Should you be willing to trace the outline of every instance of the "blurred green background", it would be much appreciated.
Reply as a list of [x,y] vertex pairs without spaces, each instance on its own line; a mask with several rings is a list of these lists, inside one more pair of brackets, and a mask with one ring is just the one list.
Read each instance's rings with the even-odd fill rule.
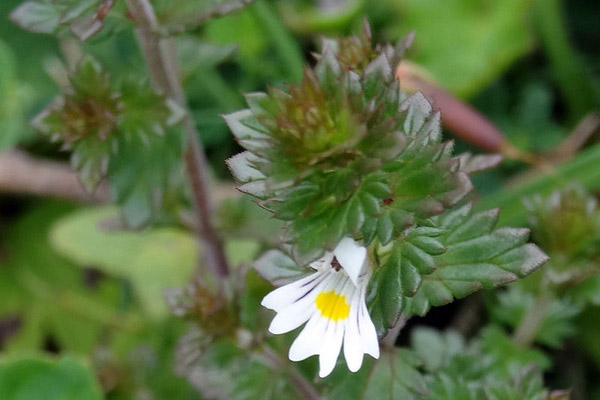
[[[406,58],[424,68],[438,84],[480,111],[498,125],[517,148],[541,154],[550,154],[585,117],[600,110],[600,2],[585,0],[274,0],[260,0],[238,13],[195,27],[191,33],[177,38],[181,78],[216,180],[226,183],[231,179],[223,161],[239,150],[220,115],[244,108],[242,93],[300,80],[305,62],[312,62],[311,52],[317,49],[320,36],[343,35],[358,31],[365,16],[370,21],[376,42],[396,41],[415,30],[415,41]],[[0,376],[18,380],[31,374],[49,374],[48,393],[68,393],[81,399],[100,399],[100,387],[112,399],[198,399],[195,389],[173,372],[173,350],[186,325],[180,319],[169,316],[161,294],[164,288],[183,286],[193,272],[196,255],[194,238],[180,228],[158,227],[139,234],[124,232],[114,235],[94,231],[97,224],[117,215],[113,208],[91,208],[77,204],[0,192],[0,349],[4,358],[51,353],[69,356],[54,364],[39,360],[25,365],[0,368]],[[60,41],[51,36],[26,32],[8,19],[21,0],[0,1],[0,152],[18,147],[35,156],[66,161],[69,155],[31,128],[30,121],[58,94],[62,60],[68,59],[70,35],[64,32]],[[505,206],[505,221],[523,226],[525,213],[520,198],[539,190],[547,194],[564,182],[578,180],[593,192],[600,188],[598,135],[591,137],[584,151],[561,166],[559,178],[534,178],[533,182],[514,191],[506,189],[527,166],[510,159],[498,169],[475,178],[476,188],[486,207]],[[115,77],[140,75],[143,63],[129,20],[117,16],[107,19],[105,30],[81,45],[84,52],[93,54]],[[583,373],[589,376],[600,374],[600,348],[597,339],[599,305],[587,310],[576,323],[586,352],[582,357]],[[184,9],[195,6],[196,0],[155,0],[160,21],[185,22]],[[258,242],[243,237],[229,240],[227,246],[233,264],[251,261],[259,251]],[[444,328],[451,317],[433,312],[423,323]],[[53,387],[60,373],[70,377],[71,387]],[[87,386],[83,383],[95,380],[83,366],[92,366],[99,380]],[[458,139],[458,150],[479,151]],[[599,393],[598,382],[589,382],[588,393]],[[0,384],[0,398],[13,399],[5,387]],[[551,370],[549,377],[561,383],[563,377]],[[450,315],[460,308],[459,304],[443,311]],[[223,230],[238,228],[222,223]],[[551,350],[559,360],[561,350]],[[91,392],[77,392],[85,385]]]

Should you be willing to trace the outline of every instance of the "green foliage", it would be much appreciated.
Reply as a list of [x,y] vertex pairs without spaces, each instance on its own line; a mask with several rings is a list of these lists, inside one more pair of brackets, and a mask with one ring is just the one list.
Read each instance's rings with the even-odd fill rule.
[[35,358],[11,361],[0,361],[0,398],[7,400],[43,399],[52,400],[102,400],[103,396],[92,371],[87,368],[74,358],[66,357],[56,361],[39,358]]
[[[387,241],[413,223],[414,218],[442,212],[444,207],[456,203],[471,187],[458,162],[450,161],[451,146],[440,144],[439,117],[423,97],[415,96],[403,102],[392,72],[399,56],[390,45],[382,49],[371,47],[368,30],[359,39],[327,43],[314,72],[308,69],[300,86],[291,86],[288,92],[274,88],[267,94],[256,93],[246,96],[250,109],[227,115],[225,119],[237,139],[250,152],[241,154],[228,161],[233,173],[244,185],[239,189],[262,199],[262,205],[274,213],[277,218],[288,221],[288,237],[295,244],[294,253],[300,259],[306,260],[325,248],[331,248],[345,235],[362,236],[367,244],[378,234],[381,240]],[[355,45],[364,49],[357,60],[346,56],[353,53]]]
[[[48,337],[55,341],[57,345],[66,350],[77,353],[88,353],[94,348],[102,333],[102,324],[119,323],[115,319],[120,316],[112,310],[119,301],[118,285],[114,282],[104,281],[94,290],[84,287],[84,272],[65,260],[51,248],[47,240],[48,231],[57,218],[69,211],[72,208],[57,204],[48,204],[37,209],[24,217],[20,222],[7,232],[6,248],[11,255],[1,262],[0,275],[0,288],[3,297],[0,306],[0,317],[18,317],[21,321],[19,330],[7,340],[5,350],[9,352],[21,352],[31,349],[42,349]],[[126,317],[122,319],[125,324],[129,323]]]
[[[576,304],[568,299],[555,299],[542,311],[544,314],[536,335],[536,340],[548,346],[555,347],[559,347],[565,338],[573,335],[575,331],[574,322],[574,318],[580,313],[582,309],[581,305]],[[527,311],[532,308],[535,300],[533,295],[524,291],[518,287],[512,287],[494,297],[494,302],[490,301],[490,311],[493,318],[512,327],[517,327],[527,315]]]
[[409,350],[403,349],[393,351],[388,354],[383,354],[374,369],[371,376],[365,392],[364,398],[377,398],[393,400],[398,398],[409,399],[415,399],[420,398],[428,393],[428,389],[425,379],[416,369],[421,363],[418,357]]
[[[50,233],[50,240],[56,250],[80,265],[93,265],[110,275],[129,279],[144,308],[150,315],[157,317],[165,314],[166,308],[162,298],[162,290],[171,287],[182,286],[190,276],[194,268],[194,261],[198,255],[195,239],[186,233],[174,228],[153,229],[140,234],[119,230],[118,221],[118,214],[114,208],[83,209],[63,218],[54,225]],[[117,226],[110,228],[111,223]]]
[[529,215],[529,222],[535,239],[549,254],[557,256],[562,255],[572,262],[578,260],[594,260],[600,257],[600,211],[595,198],[590,196],[581,186],[573,184],[560,191],[556,191],[544,200],[539,194],[525,202]]
[[[129,279],[145,310],[155,318],[164,316],[166,309],[162,296],[163,291],[168,288],[183,286],[192,274],[198,254],[198,247],[192,235],[177,228],[157,228],[140,233],[123,230],[119,223],[118,214],[112,206],[80,210],[63,218],[54,225],[50,233],[50,240],[57,251],[80,265],[93,265],[110,275]],[[242,240],[230,240],[226,249],[232,265],[252,260],[257,251],[256,243]]]
[[526,243],[530,232],[525,229],[503,228],[495,229],[498,216],[498,210],[477,213],[473,212],[469,204],[434,218],[435,223],[445,232],[438,239],[448,251],[435,257],[433,262],[436,266],[435,271],[423,277],[423,282],[415,295],[408,299],[403,310],[409,315],[413,314],[424,315],[430,307],[447,304],[455,298],[461,298],[477,290],[491,288],[513,282],[530,274],[546,262],[548,258],[536,245]]
[[[451,333],[442,334],[426,329],[419,329],[412,336],[413,346],[417,345],[430,373],[427,380],[429,393],[424,399],[507,399],[525,399],[532,400],[545,399],[549,392],[544,389],[540,369],[548,366],[547,359],[535,350],[524,351],[515,346],[501,331],[494,328],[488,328],[482,332],[481,337],[467,346]],[[443,355],[434,354],[431,347],[441,349]],[[449,349],[442,349],[444,343],[454,343]]]
[[572,158],[557,165],[552,174],[543,174],[523,181],[508,190],[500,190],[482,199],[478,204],[478,209],[482,210],[492,207],[501,207],[503,211],[499,221],[500,226],[525,224],[527,220],[527,210],[522,200],[537,195],[547,197],[567,182],[576,181],[580,183],[582,187],[589,191],[597,190],[600,186],[600,170],[596,167],[600,161],[600,146],[594,144],[580,152]]
[[[498,321],[515,328],[527,323],[527,319],[539,318],[539,322],[531,333],[531,339],[548,346],[559,347],[565,339],[575,334],[578,315],[589,305],[597,304],[600,279],[598,244],[600,239],[600,215],[595,198],[588,195],[582,187],[577,184],[571,184],[545,198],[538,194],[525,201],[534,239],[547,251],[551,259],[543,270],[520,282],[506,291],[490,297],[487,306],[491,315]],[[543,315],[531,315],[532,312]]]
[[233,175],[243,184],[239,189],[260,199],[260,204],[286,223],[286,240],[292,244],[292,254],[300,265],[312,260],[325,250],[333,248],[342,237],[350,236],[377,247],[369,301],[370,314],[381,334],[395,322],[402,310],[409,315],[426,313],[431,305],[442,305],[480,289],[508,283],[528,275],[548,259],[536,246],[526,244],[528,231],[513,229],[493,230],[497,217],[496,211],[472,215],[469,206],[444,214],[445,210],[459,202],[472,188],[468,175],[493,162],[475,159],[467,155],[451,158],[452,143],[441,143],[440,116],[422,95],[417,94],[405,99],[392,75],[405,47],[373,47],[367,25],[361,36],[326,42],[314,70],[306,70],[302,83],[284,90],[273,87],[268,94],[254,93],[246,96],[250,108],[224,117],[236,138],[248,151],[228,160]]
[[232,238],[254,240],[259,242],[265,245],[274,246],[278,244],[282,223],[276,219],[270,218],[271,214],[267,211],[259,207],[247,196],[239,196],[239,197],[227,199],[220,204],[218,212],[218,223],[220,230]]
[[[550,173],[513,187],[505,185],[519,167],[515,162],[475,183],[482,197],[471,209],[464,200],[472,185],[466,176],[498,164],[498,157],[452,155],[453,145],[442,141],[439,116],[426,99],[400,92],[392,76],[406,46],[372,46],[369,31],[358,37],[324,41],[316,64],[299,84],[246,95],[250,110],[227,116],[227,122],[246,151],[229,162],[235,176],[263,208],[256,207],[249,197],[224,201],[214,217],[227,248],[228,261],[235,266],[219,292],[208,274],[201,274],[190,284],[165,296],[178,318],[165,316],[163,289],[184,284],[198,265],[197,237],[172,226],[188,205],[183,189],[181,111],[137,76],[144,67],[132,28],[140,27],[128,11],[126,0],[3,0],[0,11],[26,30],[54,36],[30,35],[10,23],[0,24],[0,150],[18,145],[36,156],[64,159],[46,140],[49,134],[72,152],[72,161],[89,191],[104,179],[127,224],[118,218],[117,209],[83,209],[70,214],[72,207],[2,198],[0,217],[0,347],[9,356],[0,361],[0,399],[51,397],[86,399],[102,398],[95,374],[109,399],[300,399],[295,384],[303,376],[326,399],[400,398],[410,400],[565,400],[569,392],[544,390],[540,371],[548,371],[549,386],[573,381],[574,398],[597,397],[597,384],[564,377],[565,371],[591,377],[600,363],[597,331],[600,299],[598,211],[591,197],[577,189],[550,195],[565,182],[578,179],[588,191],[600,188],[599,147],[591,146]],[[558,2],[503,0],[393,1],[259,0],[239,13],[216,21],[246,0],[150,0],[158,18],[158,34],[179,70],[193,120],[199,129],[216,179],[224,175],[223,159],[236,150],[220,114],[242,108],[243,93],[302,79],[304,56],[314,50],[315,30],[343,34],[356,27],[364,12],[370,16],[376,38],[396,38],[415,29],[418,37],[410,57],[455,95],[469,98],[510,70],[480,97],[500,110],[491,114],[512,143],[525,150],[550,152],[597,101],[597,83],[568,42]],[[368,295],[370,312],[381,334],[400,316],[420,315],[479,289],[491,289],[527,276],[547,259],[540,249],[527,243],[527,231],[497,226],[525,224],[528,217],[535,242],[552,257],[546,268],[498,293],[485,293],[486,313],[470,321],[490,320],[518,330],[536,309],[541,317],[532,341],[554,348],[568,343],[569,360],[557,359],[558,350],[547,356],[530,346],[518,346],[499,328],[487,327],[473,341],[452,333],[406,327],[399,341],[411,334],[410,348],[385,349],[379,361],[367,357],[361,370],[353,375],[341,363],[328,380],[315,379],[316,360],[291,365],[284,356],[292,335],[275,339],[265,334],[269,316],[259,304],[270,288],[295,280],[309,270],[302,267],[346,235],[367,244],[373,273]],[[598,56],[593,48],[595,5],[572,3],[567,10],[569,34],[593,64]],[[12,361],[15,352],[47,349],[86,356],[93,372],[73,359]],[[47,136],[35,136],[25,122],[49,102],[56,89],[43,71],[55,78],[64,92],[35,121]],[[61,59],[70,62],[92,53],[111,74],[88,56],[67,77]],[[446,317],[464,323],[462,303]],[[192,330],[178,344],[184,319],[191,320]],[[525,58],[536,38],[541,45],[532,58]],[[139,234],[125,230],[161,223]],[[499,187],[497,194],[486,197],[486,188]],[[479,211],[502,206],[499,225],[496,211]],[[522,198],[540,194],[523,207]],[[173,364],[181,378],[172,375]]]
[[30,0],[22,3],[11,13],[11,19],[21,27],[35,33],[50,33],[57,34],[62,33],[65,27],[69,28],[72,34],[82,41],[89,39],[104,28],[105,20],[113,7],[114,0]]
[[90,56],[86,56],[79,63],[77,67],[69,76],[70,87],[64,89],[63,95],[59,97],[37,116],[34,123],[37,128],[54,140],[62,142],[64,148],[72,150],[72,164],[80,173],[82,182],[89,191],[94,190],[105,177],[109,178],[113,200],[122,206],[123,215],[131,226],[140,227],[153,220],[161,209],[166,189],[173,179],[180,162],[182,144],[181,133],[175,126],[183,116],[183,111],[172,101],[152,91],[146,82],[138,81],[126,81],[115,92],[108,73]]
[[425,38],[416,42],[411,58],[423,65],[444,87],[461,97],[468,97],[486,86],[516,60],[532,49],[533,41],[532,35],[526,24],[530,3],[518,0],[512,0],[499,2],[492,0],[452,0],[442,2],[411,0],[400,2],[388,1],[389,7],[397,12],[396,18],[403,22],[388,29],[393,36],[397,37],[408,30],[416,30],[418,38]]
[[[550,366],[548,358],[537,350],[525,350],[518,347],[499,329],[491,326],[482,331],[480,335],[469,343],[465,343],[464,339],[454,331],[441,332],[428,328],[416,328],[412,333],[410,340],[410,348],[388,349],[374,365],[366,367],[371,370],[364,374],[335,376],[331,378],[335,383],[334,389],[328,394],[327,399],[358,399],[369,398],[419,400],[481,400],[510,400],[545,400],[553,398],[550,392],[543,387],[541,371],[546,369]],[[346,376],[354,378],[346,380]],[[344,385],[350,386],[344,389]]]
[[0,98],[7,99],[0,104],[0,150],[8,149],[21,140],[25,129],[24,103],[28,95],[26,90],[17,78],[17,65],[14,54],[4,41],[0,40]]

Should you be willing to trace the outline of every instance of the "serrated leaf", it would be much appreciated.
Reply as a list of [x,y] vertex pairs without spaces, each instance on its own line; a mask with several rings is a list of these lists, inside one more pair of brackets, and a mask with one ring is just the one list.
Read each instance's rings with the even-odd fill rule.
[[294,261],[289,256],[278,250],[270,250],[257,259],[253,265],[254,267],[261,276],[275,286],[281,286],[296,280],[308,272],[298,267]]
[[434,219],[442,229],[446,229],[445,233],[437,238],[448,250],[444,253],[433,257],[433,263],[437,268],[424,278],[419,290],[412,298],[405,300],[404,313],[423,315],[430,307],[449,303],[455,298],[461,298],[477,290],[506,284],[528,275],[545,263],[548,258],[536,245],[526,243],[529,231],[507,228],[493,229],[497,215],[495,211],[472,214],[471,207],[466,205]]
[[383,353],[379,361],[376,363],[366,390],[364,398],[372,399],[387,399],[391,400],[396,399],[418,399],[428,392],[427,384],[423,376],[418,372],[419,360],[410,350],[395,350],[389,353]]
[[465,346],[464,340],[457,332],[449,331],[444,333],[428,328],[417,328],[412,332],[411,339],[411,347],[415,350],[416,354],[423,362],[425,369],[430,372],[436,372],[449,365],[452,358],[463,353]]
[[291,385],[283,370],[275,370],[259,360],[253,360],[237,373],[231,398],[233,400],[273,400],[285,398],[291,400],[300,398],[299,393]]
[[384,212],[378,220],[377,224],[377,234],[380,241],[382,245],[386,245],[392,240],[394,232],[394,225],[392,222],[389,212]]
[[80,40],[84,41],[90,38],[99,32],[104,26],[104,21],[113,6],[113,0],[78,0],[56,1],[32,0],[23,3],[11,13],[11,19],[24,29],[37,33],[46,33],[48,34],[57,33],[62,26],[68,26],[73,34]]
[[265,178],[264,174],[252,166],[258,160],[251,152],[242,152],[228,159],[226,162],[234,178],[243,183],[246,183],[257,180],[261,180]]
[[27,1],[20,4],[11,14],[11,20],[24,29],[26,29],[36,33],[53,33],[58,25],[61,15],[60,10],[55,6],[49,3],[36,1]]
[[400,248],[394,248],[391,253],[384,267],[376,270],[371,278],[369,292],[372,295],[367,300],[371,317],[379,334],[383,334],[386,330],[394,324],[399,317],[402,304],[401,270],[402,256]]

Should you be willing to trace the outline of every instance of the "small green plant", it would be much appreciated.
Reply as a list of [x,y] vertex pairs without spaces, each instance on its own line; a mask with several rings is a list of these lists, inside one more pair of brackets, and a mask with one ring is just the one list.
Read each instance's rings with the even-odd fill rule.
[[[376,3],[369,11],[379,32],[358,17],[369,2],[268,2],[264,0],[26,0],[14,8],[10,19],[24,29],[54,36],[63,54],[40,61],[60,90],[40,96],[32,126],[40,133],[41,151],[67,153],[71,165],[34,163],[32,179],[54,168],[63,180],[55,184],[31,185],[31,192],[105,204],[99,205],[44,204],[2,231],[0,251],[0,399],[102,399],[221,399],[582,400],[588,386],[565,379],[555,353],[562,347],[598,355],[597,333],[600,298],[600,211],[591,192],[600,186],[598,145],[556,167],[527,151],[551,147],[533,134],[547,127],[555,139],[564,132],[534,100],[550,108],[552,89],[534,82],[525,88],[515,131],[534,130],[521,143],[535,143],[535,149],[516,149],[492,124],[435,82],[442,82],[458,97],[475,93],[534,44],[530,32],[519,24],[529,5],[475,1],[472,11],[452,1],[435,6],[413,1]],[[526,184],[487,194],[484,189],[515,175],[524,159],[545,173]],[[0,89],[15,94],[15,102],[28,100],[28,90],[16,90],[17,68],[6,62],[0,40]],[[447,116],[470,143],[505,154],[478,154],[446,138],[441,126]],[[414,36],[388,22],[397,11],[426,32],[416,40],[416,57],[407,62]],[[445,57],[441,37],[458,26],[457,39],[465,34],[464,57]],[[315,30],[335,32],[318,42],[310,60],[304,62],[302,50],[314,50],[304,35]],[[591,88],[581,104],[568,104],[569,113],[577,115],[594,101]],[[447,312],[454,319],[438,328],[418,325]],[[575,153],[573,139],[555,153],[564,159]],[[2,143],[26,145],[29,139],[11,134]],[[14,336],[3,337],[5,318],[16,325]],[[23,126],[20,113],[1,127]],[[7,153],[20,164],[30,160],[21,153]],[[503,155],[517,159],[497,170]],[[581,184],[562,185],[571,176],[581,177]],[[70,354],[55,361],[46,351]],[[397,43],[379,43],[381,37],[400,38]],[[0,124],[9,109],[0,103]],[[488,13],[481,21],[473,18],[482,9]],[[432,29],[429,17],[446,28]],[[357,36],[337,34],[357,30]],[[584,362],[572,361],[582,371]]]

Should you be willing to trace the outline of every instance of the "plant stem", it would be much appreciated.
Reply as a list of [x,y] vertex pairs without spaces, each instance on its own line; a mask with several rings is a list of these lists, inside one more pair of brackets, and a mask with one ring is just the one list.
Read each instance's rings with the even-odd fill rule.
[[535,340],[536,335],[544,320],[546,312],[554,297],[549,292],[545,292],[538,297],[537,297],[532,305],[525,314],[513,335],[513,342],[520,347],[529,347]]
[[[297,370],[294,366],[289,367],[290,376],[290,380],[305,400],[320,400],[321,396],[307,379],[301,374]],[[264,357],[274,369],[279,369],[286,368],[287,363],[273,350],[266,345],[262,345],[262,354]]]
[[216,231],[211,221],[211,205],[207,162],[202,145],[198,139],[198,133],[189,113],[185,96],[178,75],[178,69],[175,56],[170,56],[175,53],[175,43],[170,39],[161,38],[159,34],[160,28],[154,11],[148,0],[127,0],[128,7],[136,23],[136,33],[151,75],[152,81],[156,88],[175,100],[187,111],[183,124],[187,139],[187,145],[184,157],[185,165],[191,185],[193,198],[197,211],[197,222],[199,237],[203,244],[203,252],[205,264],[215,275],[220,283],[229,273],[229,269],[224,252],[223,244]]
[[109,201],[109,195],[108,186],[103,183],[92,193],[86,193],[80,183],[78,175],[68,164],[59,162],[34,158],[23,152],[16,150],[0,153],[0,193],[30,194],[45,197],[53,197],[95,204],[103,204]]
[[397,340],[403,327],[405,326],[408,319],[405,314],[401,314],[396,322],[393,327],[390,328],[386,334],[380,341],[383,346],[392,349],[394,348]]

